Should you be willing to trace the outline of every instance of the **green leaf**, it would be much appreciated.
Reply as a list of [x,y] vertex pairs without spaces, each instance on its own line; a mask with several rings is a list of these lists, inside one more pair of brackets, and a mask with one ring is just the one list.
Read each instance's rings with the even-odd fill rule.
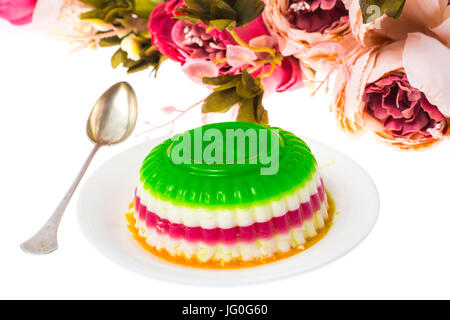
[[[128,73],[137,72],[152,67],[156,72],[165,58],[163,55],[153,47],[149,32],[146,27],[149,16],[154,8],[165,0],[80,0],[84,3],[91,6],[96,9],[85,12],[80,15],[80,19],[86,19],[99,20],[111,24],[111,29],[116,29],[122,31],[119,36],[109,37],[100,40],[99,45],[103,47],[119,46],[124,38],[130,35],[130,29],[136,31],[132,32],[135,42],[134,44],[139,51],[139,56],[137,61],[128,58],[127,52],[121,49],[117,50],[111,58],[111,64],[114,69],[121,65],[128,69]],[[96,33],[100,36],[107,31]]]
[[109,23],[113,23],[116,18],[125,16],[126,14],[130,13],[130,8],[115,8],[108,11],[107,12],[104,17],[104,20]]
[[389,17],[396,18],[396,19],[400,18],[402,12],[405,4],[407,0],[399,0],[395,1],[390,0],[392,1],[384,1],[382,9]]
[[[171,18],[179,20],[184,20],[189,22],[193,24],[195,24],[200,21],[199,19],[188,14],[184,14],[186,15],[178,15]],[[176,10],[180,12],[181,12],[181,8],[179,9]]]
[[114,69],[118,67],[120,64],[125,63],[125,62],[127,59],[127,53],[121,49],[120,49],[116,51],[116,53],[112,56],[111,60],[111,64]]
[[158,5],[164,1],[162,0],[135,0],[135,6],[134,13],[135,13],[140,17],[144,19],[148,19],[151,13],[157,5]]
[[240,78],[240,75],[228,74],[229,75],[224,75],[216,77],[204,77],[203,79],[203,83],[207,85],[218,86],[223,85],[233,80]]
[[238,95],[245,99],[252,99],[257,96],[259,92],[255,92],[251,90],[248,90],[248,88],[246,88],[242,81],[239,81],[236,87],[236,91]]
[[225,90],[233,88],[236,88],[241,81],[240,77],[235,79],[225,84],[219,86],[213,89],[215,90],[212,91],[216,92]]
[[400,17],[404,7],[406,0],[360,0],[360,5],[361,11],[363,18],[363,22],[367,23],[371,22],[380,17],[384,14],[388,15],[390,17],[398,19]]
[[143,54],[147,59],[151,59],[155,61],[159,60],[160,59],[162,55],[161,54],[155,47],[152,46],[143,50]]
[[265,6],[264,2],[257,0],[236,0],[235,5],[233,6],[238,13],[237,25],[238,27],[243,26],[251,22],[260,16],[264,10]]
[[206,100],[202,108],[202,113],[217,112],[224,113],[230,110],[231,106],[232,107],[241,101],[241,97],[237,94],[234,88],[226,90],[217,92],[213,92]]
[[267,112],[264,108],[262,103],[264,91],[259,78],[254,78],[247,70],[243,70],[242,74],[238,75],[225,75],[209,78],[203,78],[203,82],[208,85],[215,85],[216,87],[213,92],[206,100],[202,110],[203,113],[214,112],[226,112],[234,105],[239,104],[240,106],[237,121],[260,123],[268,123],[268,116]]
[[268,115],[267,111],[263,108],[262,102],[263,94],[256,97],[257,98],[244,100],[240,105],[237,118],[236,120],[242,122],[249,122],[263,124],[268,124]]
[[259,123],[268,124],[268,113],[263,106],[262,99],[263,101],[263,95],[259,95],[255,103],[256,113],[256,118],[258,122]]
[[102,47],[109,47],[113,46],[120,45],[121,41],[121,40],[119,37],[115,36],[114,37],[110,37],[104,38],[100,40],[99,45]]
[[242,77],[240,82],[237,86],[236,90],[240,96],[246,99],[250,99],[255,97],[263,92],[263,88],[261,87],[260,80],[258,79],[253,78],[247,71],[248,70],[243,70]]
[[193,9],[197,11],[204,12],[208,12],[211,6],[211,1],[209,0],[184,0],[184,2],[188,7]]
[[215,0],[211,5],[211,15],[218,18],[222,20],[230,20],[235,21],[238,17],[237,13],[229,4],[222,0]]
[[139,61],[134,60],[130,59],[126,59],[123,63],[123,66],[126,68],[132,68],[136,66],[139,62]]
[[80,15],[80,19],[82,20],[97,19],[102,19],[104,18],[104,14],[103,10],[99,9],[95,9],[93,10],[81,13]]
[[101,8],[103,4],[103,0],[77,0],[80,2],[92,7],[97,8]]
[[197,12],[189,8],[178,8],[177,11],[182,13],[186,13],[183,15],[179,15],[172,17],[175,19],[185,20],[194,24],[198,23],[200,21],[208,25],[209,25],[210,21],[208,16],[200,12]]
[[157,5],[163,2],[163,0],[82,0],[82,2],[91,6],[95,9],[93,10],[80,14],[80,19],[98,19],[110,24],[114,24],[115,27],[122,27],[127,28],[138,25],[145,25],[146,21],[153,10]]
[[155,64],[153,62],[145,60],[142,60],[130,67],[129,68],[127,72],[128,74],[135,73],[141,71],[142,71],[151,67],[154,67]]
[[219,30],[224,30],[229,27],[234,25],[237,23],[233,20],[221,19],[217,19],[215,20],[210,20],[208,23],[208,25]]
[[254,100],[252,99],[248,99],[243,102],[240,106],[238,113],[237,119],[235,119],[239,122],[247,122],[256,123],[258,122],[256,116],[254,104]]
[[210,26],[220,30],[224,30],[232,26],[242,26],[254,20],[261,15],[265,6],[263,0],[185,0],[186,8],[178,8],[177,10],[185,15],[176,16],[175,19],[184,19],[190,22],[196,22],[201,21]]

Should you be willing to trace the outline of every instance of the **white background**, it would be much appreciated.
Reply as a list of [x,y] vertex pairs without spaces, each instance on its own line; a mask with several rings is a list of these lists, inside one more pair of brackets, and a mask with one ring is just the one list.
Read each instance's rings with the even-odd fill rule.
[[[86,120],[92,106],[102,92],[117,81],[128,81],[135,87],[140,105],[139,123],[134,137],[122,145],[101,150],[87,174],[118,152],[143,141],[147,136],[136,136],[149,128],[144,121],[160,124],[171,118],[159,110],[166,105],[184,109],[208,95],[207,89],[190,82],[175,63],[167,62],[162,66],[157,81],[145,71],[135,75],[127,75],[123,69],[113,70],[108,63],[114,49],[86,50],[69,55],[70,47],[66,42],[43,36],[30,26],[18,28],[0,20],[0,103],[1,107],[0,126],[1,144],[0,181],[1,209],[0,236],[0,298],[99,298],[176,299],[304,299],[327,298],[450,298],[450,231],[450,142],[446,141],[434,148],[421,152],[399,151],[381,143],[370,133],[355,141],[338,129],[334,117],[329,111],[330,99],[322,95],[309,99],[309,90],[274,95],[265,101],[272,124],[331,145],[349,155],[366,169],[378,186],[381,199],[381,213],[376,227],[365,241],[348,255],[332,264],[308,274],[272,283],[234,288],[207,288],[179,285],[148,279],[125,270],[106,259],[87,242],[81,233],[76,218],[76,195],[67,210],[59,232],[60,249],[49,256],[31,256],[22,252],[19,245],[41,227],[65,193],[92,147],[84,132]],[[200,108],[196,108],[176,123],[175,131],[183,131],[201,124]],[[163,130],[153,133],[153,137],[167,133]]]

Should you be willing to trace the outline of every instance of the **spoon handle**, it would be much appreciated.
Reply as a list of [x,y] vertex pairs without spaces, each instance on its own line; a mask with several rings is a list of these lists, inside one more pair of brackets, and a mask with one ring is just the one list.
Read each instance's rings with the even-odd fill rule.
[[57,233],[59,225],[65,210],[86,171],[95,155],[101,146],[100,144],[96,144],[84,164],[77,177],[49,220],[46,223],[34,236],[22,244],[21,243],[21,248],[27,253],[39,255],[49,254],[58,248],[57,239]]

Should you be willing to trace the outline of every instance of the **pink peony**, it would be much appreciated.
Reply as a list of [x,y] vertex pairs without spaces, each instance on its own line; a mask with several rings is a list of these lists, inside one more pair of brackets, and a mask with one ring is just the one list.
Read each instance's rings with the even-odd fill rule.
[[[409,34],[407,39],[387,44],[379,48],[374,47],[364,52],[360,52],[348,58],[351,73],[348,77],[342,72],[338,74],[335,85],[334,100],[333,108],[342,127],[352,133],[359,133],[366,129],[372,130],[385,141],[402,148],[419,148],[429,146],[443,139],[445,135],[449,134],[448,126],[450,115],[450,93],[448,86],[450,75],[447,71],[450,66],[450,50],[440,42],[433,38],[420,33]],[[423,52],[427,52],[427,59],[423,59]]]
[[[234,74],[239,73],[245,68],[256,68],[252,76],[258,76],[271,70],[270,64],[258,65],[259,61],[267,57],[269,53],[261,52],[255,52],[249,48],[271,48],[277,50],[277,43],[272,37],[261,16],[243,27],[233,29],[246,46],[239,44],[228,31],[220,31],[216,29],[208,30],[208,26],[200,22],[196,24],[183,20],[174,19],[174,16],[181,14],[175,9],[186,6],[182,0],[171,0],[163,3],[155,8],[149,20],[149,30],[152,36],[153,43],[158,50],[170,59],[183,64],[183,70],[194,82],[201,82],[202,77],[208,77],[225,74]],[[302,86],[302,79],[299,61],[294,58],[283,59],[280,66],[276,66],[272,75],[265,78],[263,83],[269,84],[265,90],[269,92],[276,91],[280,92],[293,89]]]
[[283,55],[287,56],[294,55],[304,63],[307,63],[316,69],[324,67],[327,68],[336,63],[340,63],[345,54],[353,49],[355,45],[349,26],[348,11],[344,0],[309,0],[305,1],[295,0],[266,0],[266,8],[263,14],[265,23],[270,31],[278,40],[280,51]]
[[300,30],[303,30],[310,33],[315,32],[323,33],[328,29],[334,29],[341,21],[341,19],[348,20],[348,12],[341,0],[289,0],[287,14],[287,18],[291,25]]
[[365,116],[364,120],[369,127],[378,132],[384,132],[393,137],[404,139],[419,141],[426,141],[440,138],[447,130],[447,121],[445,117],[436,106],[431,104],[423,93],[411,86],[405,73],[397,72],[386,76],[373,83],[367,84],[364,93],[363,100],[366,106]]
[[15,25],[21,25],[26,24],[31,22],[33,14],[37,1],[38,0],[0,0],[0,18],[6,19],[10,22]]

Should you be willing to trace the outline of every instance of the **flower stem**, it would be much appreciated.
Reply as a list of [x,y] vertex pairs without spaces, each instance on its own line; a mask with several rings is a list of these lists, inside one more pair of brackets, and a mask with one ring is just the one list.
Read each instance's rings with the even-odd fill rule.
[[261,75],[260,78],[263,79],[272,75],[274,71],[276,66],[276,62],[274,60],[271,64],[271,68],[268,72]]
[[227,62],[227,58],[225,56],[224,58],[214,61],[215,66],[216,65],[220,64],[224,62]]
[[248,44],[240,38],[234,29],[235,28],[229,28],[228,30],[232,36],[235,41],[242,46],[246,48],[255,52],[261,52],[268,53],[272,56],[275,57],[276,55],[276,50],[272,48],[267,47],[263,47],[257,48],[258,47],[253,47]]
[[136,135],[139,137],[145,134],[149,134],[156,130],[161,129],[170,125],[171,127],[171,132],[169,133],[173,133],[173,129],[174,125],[177,120],[185,115],[191,110],[193,109],[205,101],[205,99],[204,99],[183,110],[176,109],[176,112],[180,113],[176,116],[176,117],[169,121],[160,125],[154,125],[145,120],[145,123],[151,126],[152,126],[152,128]]

